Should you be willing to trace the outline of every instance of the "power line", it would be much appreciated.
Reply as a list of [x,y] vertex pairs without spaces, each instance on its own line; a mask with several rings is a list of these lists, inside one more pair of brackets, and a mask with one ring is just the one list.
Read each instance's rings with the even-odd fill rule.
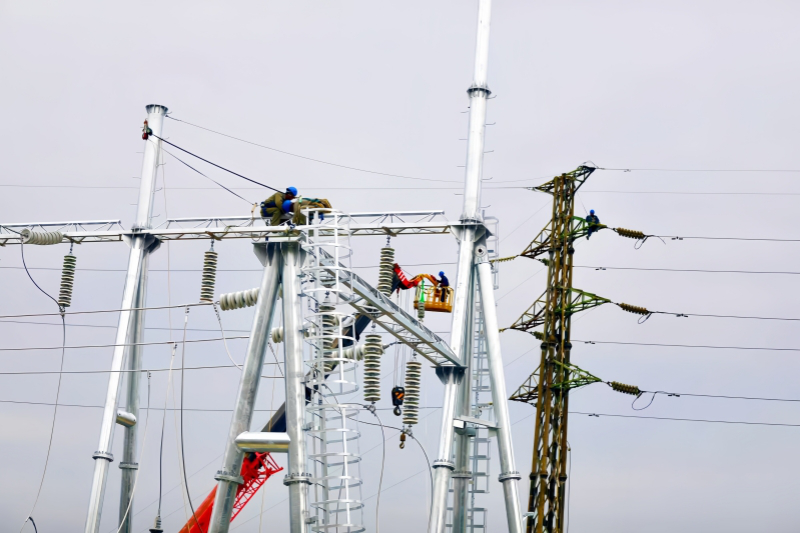
[[[120,347],[141,346],[164,345],[169,345],[187,343],[212,342],[224,340],[221,337],[219,338],[204,339],[173,341],[148,342],[136,343],[114,344],[88,345],[74,346],[32,347],[6,348],[0,348],[0,351],[25,351],[48,350],[71,349],[88,349],[99,348]],[[228,339],[249,339],[249,336],[236,336],[234,337],[225,337]]]
[[422,178],[381,172],[343,165],[301,155],[250,141],[201,126],[179,119],[167,115],[170,119],[207,131],[248,144],[286,155],[318,163],[345,169],[350,170],[384,176],[424,181],[439,182],[450,182],[461,183],[461,181],[453,180],[445,180]]
[[574,268],[581,268],[599,270],[619,270],[642,271],[686,272],[709,273],[726,273],[749,274],[765,274],[788,275],[800,275],[799,271],[760,271],[738,270],[722,270],[700,269],[683,269],[661,268],[647,268],[625,267],[607,267],[597,266],[575,265]]
[[[211,306],[211,303],[192,303],[190,304],[184,304],[163,306],[134,308],[122,309],[100,310],[86,311],[66,312],[65,315],[68,316],[90,314],[113,313],[127,311],[154,310],[158,310],[189,307],[206,306]],[[48,316],[61,316],[61,313],[39,313],[37,314],[3,315],[0,315],[0,319],[11,318],[22,318]]]
[[604,416],[608,417],[627,418],[648,419],[657,420],[682,421],[704,423],[715,423],[720,424],[743,425],[766,426],[781,427],[800,427],[800,424],[779,423],[757,422],[720,420],[708,419],[700,419],[669,417],[662,417],[638,415],[609,414],[607,413],[592,413],[573,411],[568,412],[574,414],[584,415],[592,417],[599,417]]
[[[409,264],[403,264],[407,267],[416,266],[426,266],[447,265],[458,264],[454,261],[441,261],[436,262]],[[202,269],[148,269],[148,273],[157,272],[202,272]],[[110,272],[127,272],[126,269],[90,268],[76,268],[77,271]],[[225,269],[219,268],[216,272],[254,272],[263,273],[263,268],[259,269]],[[28,270],[48,270],[61,272],[62,268],[48,267],[28,267]],[[379,265],[368,265],[366,266],[356,266],[350,267],[363,269],[370,268],[379,268]],[[23,267],[11,266],[0,266],[0,269],[8,269],[23,270]]]
[[177,160],[190,169],[211,181],[227,191],[248,203],[250,205],[254,204],[253,203],[227,187],[213,179],[196,169],[173,154],[165,149],[164,148],[164,152]]
[[277,192],[282,192],[273,187],[259,182],[221,166],[174,144],[154,134],[149,134],[173,147],[222,170],[253,183]]
[[800,172],[800,169],[680,169],[658,168],[610,168],[596,167],[596,170],[615,171],[623,171],[627,172],[636,171],[678,172],[763,172],[786,173],[796,173]]
[[729,346],[713,345],[701,345],[679,344],[655,343],[628,342],[616,341],[598,341],[573,339],[573,342],[581,342],[585,344],[602,344],[623,345],[646,346],[666,347],[685,348],[715,349],[734,350],[759,351],[799,352],[800,348],[784,348],[762,347]]
[[[31,371],[9,372],[0,372],[0,375],[46,375],[50,374],[54,375],[73,374],[103,374],[118,373],[147,372],[168,372],[172,369],[166,368],[158,369],[126,370],[102,370],[80,371]],[[208,366],[185,367],[186,370],[201,370],[231,368],[239,368],[234,365],[210,365]],[[262,378],[271,379],[282,379],[282,376],[261,376]],[[265,363],[266,365],[275,363]]]
[[[5,320],[1,320],[0,324],[10,323],[21,324],[55,326],[62,326],[58,323],[27,321]],[[117,329],[118,326],[112,325],[84,324],[66,324],[67,327],[83,327],[98,328]],[[187,328],[187,331],[202,332],[216,332],[220,330],[218,329]],[[145,327],[144,330],[149,330],[170,331],[170,328],[152,327]],[[249,333],[249,330],[238,330],[234,329],[232,330],[225,330],[231,332]]]

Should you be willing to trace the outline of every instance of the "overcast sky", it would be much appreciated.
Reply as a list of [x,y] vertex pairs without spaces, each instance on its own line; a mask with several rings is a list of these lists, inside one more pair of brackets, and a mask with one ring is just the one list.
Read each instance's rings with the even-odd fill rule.
[[[280,188],[292,185],[345,211],[444,209],[451,220],[459,216],[477,7],[475,0],[394,3],[348,0],[336,2],[73,2],[0,0],[1,93],[6,108],[0,133],[0,222],[118,220],[131,227],[141,169],[140,130],[146,104],[165,104],[173,117],[273,148],[346,166],[434,181],[394,178],[321,164],[225,138],[180,122],[166,120],[164,133],[171,141],[249,177]],[[548,221],[550,198],[524,189],[588,161],[609,169],[673,169],[596,171],[579,195],[578,213],[594,208],[603,223],[663,235],[797,239],[798,172],[767,172],[800,168],[797,160],[799,4],[792,1],[495,1],[489,65],[490,100],[483,200],[486,214],[500,217],[501,255],[519,253]],[[573,414],[569,422],[572,457],[569,515],[572,533],[797,531],[800,427],[711,423]],[[649,344],[575,344],[572,361],[603,379],[633,383],[649,391],[797,399],[797,352],[656,346],[651,344],[800,349],[794,321],[655,316],[641,326],[635,317],[610,304],[575,318],[575,340]],[[575,287],[618,301],[676,313],[796,318],[798,242],[650,239],[639,249],[610,231],[577,243]],[[34,517],[41,532],[78,531],[84,524],[101,409],[61,406],[57,417],[49,469]],[[50,435],[52,406],[0,403],[0,524],[16,532],[36,496]],[[630,398],[599,384],[573,393],[569,408],[581,413],[800,425],[800,403],[658,396],[647,411],[632,411]],[[383,533],[424,530],[429,495],[424,458],[413,445],[399,451],[394,430],[390,432],[380,517]],[[247,215],[251,206],[166,156],[155,208],[156,224],[173,217]],[[71,310],[118,308],[128,248],[123,244],[86,244],[75,248],[79,268]],[[185,412],[186,467],[196,504],[212,489],[231,415],[222,410]],[[152,256],[148,304],[196,302],[205,243],[178,242]],[[54,306],[24,275],[18,245],[0,249],[0,315],[54,312]],[[521,259],[501,265],[498,312],[501,325],[511,324],[545,288],[541,263]],[[396,238],[397,260],[412,274],[443,269],[454,278],[455,241],[447,236]],[[230,410],[238,384],[238,369],[186,372],[185,407]],[[281,472],[232,524],[237,532],[286,531],[289,518]],[[147,430],[134,510],[136,533],[151,527],[158,490],[158,442],[161,418],[156,413]],[[218,280],[218,293],[257,286],[260,266],[246,240],[219,243],[220,269]],[[0,321],[0,348],[61,346],[57,316]],[[170,411],[165,432],[164,530],[176,532],[187,519],[178,477],[175,419]],[[538,341],[520,332],[502,334],[508,389],[515,390],[538,365]],[[374,532],[380,449],[380,429],[362,425],[364,524]],[[0,376],[0,400],[52,403],[56,397],[56,375]],[[116,315],[68,316],[67,346],[113,343]],[[57,292],[60,261],[68,246],[26,248],[26,260],[36,281],[51,294]],[[66,404],[101,405],[108,375],[65,375],[59,400]],[[533,407],[514,403],[511,408],[518,468],[526,481],[532,455]],[[0,352],[0,372],[58,370],[59,351]],[[180,337],[184,311],[148,313],[148,342]],[[65,370],[107,370],[111,348],[68,350]],[[186,365],[227,364],[219,342],[187,345]],[[199,163],[197,168],[254,202],[269,192]],[[500,485],[492,480],[491,494],[482,497],[492,533],[506,530]],[[427,408],[416,433],[431,456],[436,455],[440,411]],[[119,495],[117,461],[109,477],[102,532],[116,529]],[[188,320],[190,339],[219,336],[211,309],[195,309]],[[380,238],[354,239],[354,266],[377,266]],[[283,402],[282,381],[264,379],[257,406],[267,411]],[[232,335],[247,335],[252,314],[246,309],[222,316]],[[422,404],[441,406],[441,385],[426,369]],[[168,368],[170,348],[158,346],[145,350],[145,368]],[[167,373],[155,372],[149,389],[153,406],[164,406]],[[384,359],[384,408],[392,382],[392,355]],[[449,330],[449,316],[430,316],[427,324],[437,331]],[[247,340],[230,340],[234,358],[242,360]],[[357,272],[377,284],[376,269],[360,268]],[[389,411],[381,411],[385,424],[401,424]],[[259,428],[269,414],[260,410],[253,423]],[[652,270],[598,270],[588,267],[626,267]],[[113,452],[119,460],[122,441],[118,433]],[[758,271],[763,273],[712,273],[708,270]]]

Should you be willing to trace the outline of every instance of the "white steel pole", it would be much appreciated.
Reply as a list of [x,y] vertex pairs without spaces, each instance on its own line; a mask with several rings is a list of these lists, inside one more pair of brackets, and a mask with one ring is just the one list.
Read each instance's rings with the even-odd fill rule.
[[267,243],[264,264],[264,271],[258,297],[246,358],[243,365],[240,384],[221,470],[214,476],[218,483],[208,533],[227,533],[230,526],[232,512],[238,487],[243,481],[240,473],[244,456],[244,452],[237,446],[235,440],[242,432],[249,431],[262,371],[280,284],[282,259],[278,246]]
[[518,482],[521,478],[520,473],[516,470],[507,400],[507,395],[494,294],[494,283],[490,263],[484,258],[478,265],[479,283],[484,315],[489,368],[492,392],[493,406],[498,426],[498,443],[501,471],[498,479],[503,485],[509,533],[522,533],[522,520],[520,508]]
[[[99,528],[109,465],[113,460],[111,450],[116,420],[116,412],[122,377],[126,341],[131,338],[130,333],[134,321],[131,309],[135,306],[139,292],[145,256],[154,244],[154,239],[150,236],[140,235],[139,230],[150,227],[150,220],[152,213],[152,199],[161,144],[157,139],[151,137],[145,142],[139,201],[137,214],[129,241],[130,247],[129,259],[118,324],[102,420],[98,447],[92,456],[95,460],[94,470],[84,533],[98,533]],[[159,105],[150,105],[146,107],[148,124],[154,134],[160,137],[162,133],[163,119],[167,112],[167,108]]]
[[[475,289],[473,265],[474,261],[475,241],[478,236],[476,225],[480,223],[480,206],[481,184],[485,139],[485,129],[487,100],[490,94],[487,83],[488,73],[488,48],[490,28],[491,0],[479,0],[474,80],[468,91],[470,106],[468,141],[465,175],[464,203],[461,221],[464,226],[460,233],[458,269],[451,334],[453,352],[460,357],[464,366],[470,365],[469,357],[465,357],[466,338],[468,310]],[[459,388],[471,386],[459,379],[450,378],[445,381],[445,387],[438,458],[433,465],[434,485],[432,497],[429,533],[443,533],[446,527],[447,497],[452,472],[454,468],[453,458],[454,420]]]
[[[119,533],[132,533],[132,503],[135,484],[138,470],[137,455],[137,443],[140,418],[139,413],[139,389],[141,373],[144,335],[144,311],[139,311],[132,312],[129,342],[128,363],[126,412],[132,414],[136,420],[136,424],[124,427],[124,434],[123,457],[119,464],[121,471],[121,486],[119,516],[120,528]],[[148,255],[144,255],[138,286],[138,290],[135,302],[135,307],[141,309],[146,306],[146,295]]]
[[283,483],[289,487],[290,533],[308,533],[309,507],[308,493],[311,476],[307,471],[307,453],[304,430],[306,396],[305,373],[303,358],[303,346],[304,340],[302,328],[301,286],[300,271],[305,256],[298,242],[289,242],[282,245],[283,257],[283,317],[285,360],[285,383],[286,395],[285,406],[286,430],[290,438],[287,472]]

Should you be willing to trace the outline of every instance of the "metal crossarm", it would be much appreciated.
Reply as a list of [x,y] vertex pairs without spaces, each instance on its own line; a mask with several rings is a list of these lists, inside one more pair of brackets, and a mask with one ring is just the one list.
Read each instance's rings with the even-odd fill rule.
[[[563,310],[559,304],[552,308],[553,313],[567,317],[579,312],[611,302],[609,299],[574,288],[569,288],[557,287],[552,290],[568,293],[566,300],[568,304]],[[512,329],[527,332],[545,323],[545,314],[547,310],[548,299],[546,290],[510,327],[504,329]]]
[[[437,366],[446,365],[463,366],[460,360],[445,341],[418,321],[396,304],[388,297],[369,284],[357,275],[339,265],[345,271],[342,276],[342,283],[353,291],[358,298],[348,303],[361,313],[372,317],[373,321],[401,342],[407,345]],[[329,261],[332,268],[334,266],[332,258],[323,251],[323,262]]]
[[[570,390],[588,385],[593,383],[602,382],[601,379],[575,365],[554,360],[550,364],[556,365],[562,376],[562,380],[549,385],[550,389],[562,391]],[[538,368],[510,397],[509,400],[525,403],[533,403],[538,397],[540,372]]]

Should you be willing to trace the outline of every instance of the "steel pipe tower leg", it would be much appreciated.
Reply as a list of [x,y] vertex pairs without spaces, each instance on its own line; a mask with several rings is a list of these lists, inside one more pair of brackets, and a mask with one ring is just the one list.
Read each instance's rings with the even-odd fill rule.
[[282,243],[283,263],[283,320],[284,334],[286,402],[285,400],[286,429],[291,441],[288,456],[288,471],[283,483],[289,487],[290,533],[307,533],[309,516],[309,488],[311,476],[307,471],[307,454],[304,429],[304,417],[306,400],[305,373],[303,355],[303,322],[301,302],[301,269],[305,253],[297,242]]
[[233,507],[238,488],[243,481],[240,474],[245,453],[235,445],[235,438],[244,431],[249,431],[271,329],[281,278],[282,255],[277,245],[267,244],[264,259],[264,270],[258,296],[246,358],[243,364],[240,383],[226,447],[221,468],[214,476],[218,483],[208,533],[225,533],[229,530]]
[[[138,429],[140,425],[139,406],[139,398],[143,348],[141,344],[144,340],[144,311],[138,310],[132,312],[128,360],[127,391],[126,412],[132,414],[136,419],[136,424],[124,428],[124,440],[122,461],[118,464],[121,470],[121,487],[119,517],[120,528],[119,533],[132,533],[132,502],[136,480],[138,476],[137,449]],[[139,281],[135,307],[142,310],[146,305],[146,291],[149,255],[145,255]]]
[[[152,215],[152,200],[161,146],[161,142],[154,138],[150,138],[145,143],[139,199],[136,218],[131,233],[126,240],[131,246],[121,307],[112,359],[98,445],[92,457],[95,459],[94,470],[85,526],[85,533],[99,533],[100,522],[109,465],[113,458],[111,451],[116,421],[116,414],[122,376],[126,342],[131,338],[130,333],[133,323],[131,309],[135,307],[141,283],[145,256],[159,244],[152,236],[139,234],[139,230],[149,228]],[[151,105],[146,107],[148,124],[154,134],[160,137],[162,133],[163,120],[168,108],[158,105]]]
[[520,473],[516,470],[507,400],[507,396],[500,342],[492,275],[490,262],[483,260],[477,266],[484,315],[493,403],[498,426],[498,444],[501,468],[499,479],[503,486],[509,533],[522,533],[522,528],[518,481],[521,479]]
[[[469,494],[473,474],[470,470],[469,454],[472,441],[472,437],[469,433],[468,428],[455,432],[455,467],[452,477],[453,500],[452,533],[466,533],[468,524]],[[465,415],[472,416],[471,409],[473,354],[474,319],[476,302],[475,297],[476,292],[474,267],[470,268],[474,271],[469,274],[472,279],[467,290],[469,298],[466,307],[465,323],[462,358],[465,362],[464,377],[459,387],[456,411],[457,416]]]
[[473,341],[464,334],[471,327],[466,321],[470,313],[468,307],[472,301],[475,289],[474,279],[475,243],[481,223],[480,211],[481,182],[485,141],[485,131],[487,100],[490,94],[488,87],[488,51],[491,11],[491,0],[479,0],[474,72],[474,81],[467,91],[470,103],[469,125],[466,162],[463,212],[461,216],[462,229],[456,234],[460,241],[457,280],[451,330],[451,347],[462,363],[462,369],[443,367],[437,369],[445,385],[438,461],[434,462],[434,486],[432,494],[431,515],[428,533],[443,533],[446,527],[447,495],[451,476],[454,465],[452,461],[454,433],[453,421],[456,413],[460,387],[470,388],[470,383],[462,384],[456,374],[463,376],[463,368],[471,364],[465,347]]

